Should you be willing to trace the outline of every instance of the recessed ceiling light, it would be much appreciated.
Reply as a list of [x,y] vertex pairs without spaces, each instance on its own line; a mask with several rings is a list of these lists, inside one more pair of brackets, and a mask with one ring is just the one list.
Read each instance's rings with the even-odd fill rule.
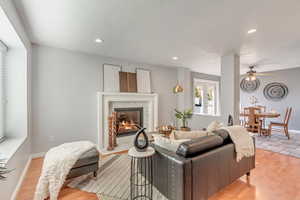
[[97,43],[103,43],[103,40],[99,38],[96,38],[95,41]]
[[250,29],[250,31],[249,29],[247,33],[250,34],[254,33],[258,30],[254,29]]
[[178,60],[178,57],[175,56],[171,58],[174,60]]

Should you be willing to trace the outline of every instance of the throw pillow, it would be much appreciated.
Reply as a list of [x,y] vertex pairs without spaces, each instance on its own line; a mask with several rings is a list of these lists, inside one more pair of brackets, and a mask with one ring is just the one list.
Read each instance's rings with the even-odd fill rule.
[[217,121],[212,121],[214,122],[211,122],[208,126],[206,130],[209,132],[212,132],[217,130],[221,128],[222,126],[223,128],[223,124]]
[[207,131],[196,130],[192,131],[183,131],[173,130],[171,134],[170,135],[170,139],[178,140],[183,139],[192,139],[201,137],[205,136],[212,135],[212,133],[210,133]]
[[157,135],[153,134],[154,141],[154,145],[155,144],[170,151],[175,152],[177,151],[179,145],[184,142],[190,141],[190,139],[174,140],[167,138],[160,136],[162,135]]

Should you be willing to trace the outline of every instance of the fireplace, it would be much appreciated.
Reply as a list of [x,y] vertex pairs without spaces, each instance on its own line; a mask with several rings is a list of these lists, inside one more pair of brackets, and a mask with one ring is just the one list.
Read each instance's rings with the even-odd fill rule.
[[114,110],[116,113],[116,125],[117,137],[121,137],[125,136],[134,135],[137,131],[138,130],[137,126],[139,127],[143,127],[143,107],[134,107],[132,108],[115,108]]

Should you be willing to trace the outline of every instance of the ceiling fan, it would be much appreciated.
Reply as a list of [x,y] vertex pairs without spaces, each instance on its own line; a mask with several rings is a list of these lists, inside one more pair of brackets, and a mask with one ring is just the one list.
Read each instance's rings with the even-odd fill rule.
[[246,76],[245,79],[247,81],[255,81],[257,78],[257,76],[269,76],[269,74],[263,73],[258,73],[255,69],[254,71],[255,66],[253,65],[251,66],[249,66],[249,71],[247,71],[245,75],[242,76]]

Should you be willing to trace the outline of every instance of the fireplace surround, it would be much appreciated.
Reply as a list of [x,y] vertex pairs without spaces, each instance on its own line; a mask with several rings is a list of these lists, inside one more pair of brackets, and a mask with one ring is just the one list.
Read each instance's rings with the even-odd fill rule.
[[[98,128],[97,135],[98,147],[101,153],[105,154],[112,152],[107,152],[106,148],[108,147],[109,136],[108,133],[108,117],[114,112],[116,108],[143,108],[143,127],[145,127],[147,132],[154,131],[158,124],[158,94],[154,93],[147,94],[141,93],[124,93],[102,92],[97,92],[98,102]],[[113,152],[127,150],[132,147],[134,135],[131,135],[127,137],[118,137],[118,145]]]

